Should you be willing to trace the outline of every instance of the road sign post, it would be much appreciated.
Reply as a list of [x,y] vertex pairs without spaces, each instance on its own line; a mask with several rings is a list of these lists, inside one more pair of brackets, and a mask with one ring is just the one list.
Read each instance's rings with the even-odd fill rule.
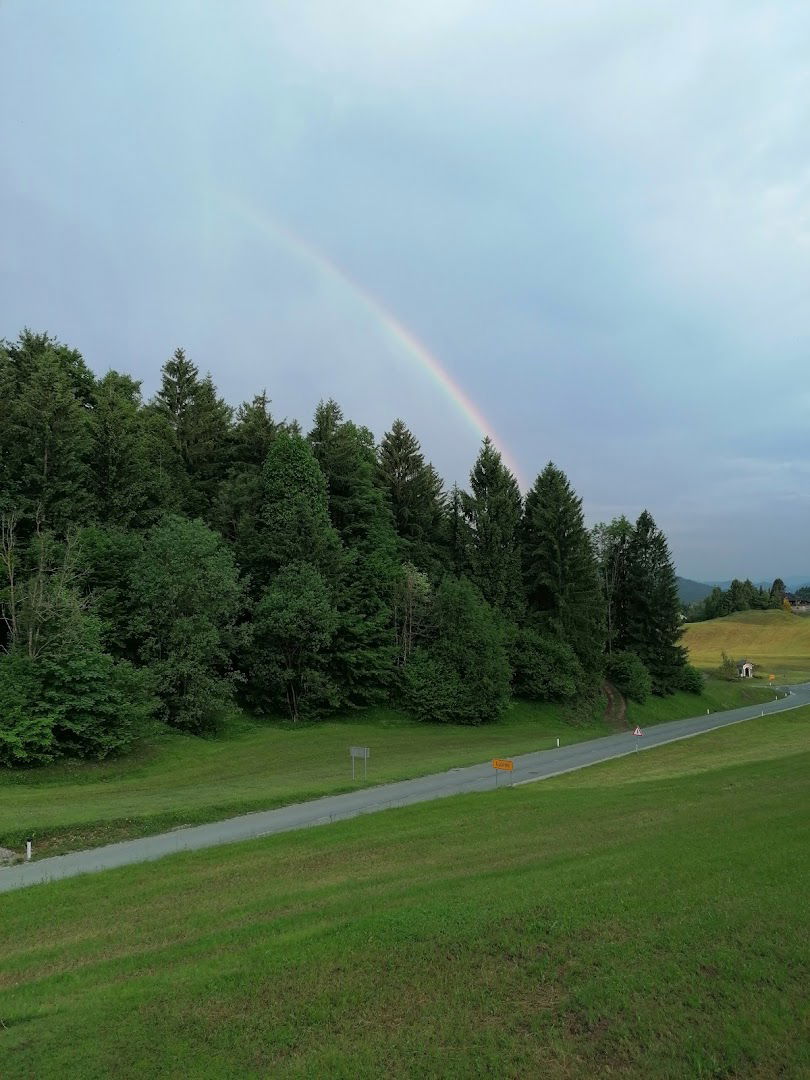
[[638,751],[638,738],[643,737],[643,732],[639,725],[633,730],[633,735],[635,739],[635,750]]
[[492,764],[495,771],[495,786],[498,787],[498,777],[500,772],[504,771],[508,773],[512,772],[514,768],[514,762],[510,759],[493,759]]
[[367,761],[370,756],[370,748],[366,747],[353,747],[349,748],[352,765],[352,779],[355,780],[355,763],[356,759],[362,759],[364,766],[364,781],[367,777]]

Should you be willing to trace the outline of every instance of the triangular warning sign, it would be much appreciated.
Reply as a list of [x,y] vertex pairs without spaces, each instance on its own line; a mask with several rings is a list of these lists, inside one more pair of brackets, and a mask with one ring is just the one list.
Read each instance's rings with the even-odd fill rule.
[[643,736],[643,732],[639,726],[636,726],[635,730],[633,731],[633,735],[636,736]]

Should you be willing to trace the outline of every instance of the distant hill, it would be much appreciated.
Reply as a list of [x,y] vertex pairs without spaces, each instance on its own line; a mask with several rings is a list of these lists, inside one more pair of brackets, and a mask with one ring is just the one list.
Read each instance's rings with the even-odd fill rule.
[[738,612],[728,616],[707,621],[687,624],[682,642],[689,650],[690,662],[702,669],[717,669],[724,651],[732,660],[749,659],[755,663],[755,675],[767,678],[768,673],[775,673],[777,682],[803,681],[810,678],[810,619],[780,610]]
[[679,598],[682,603],[689,605],[700,601],[710,594],[713,586],[703,583],[680,577],[676,578]]

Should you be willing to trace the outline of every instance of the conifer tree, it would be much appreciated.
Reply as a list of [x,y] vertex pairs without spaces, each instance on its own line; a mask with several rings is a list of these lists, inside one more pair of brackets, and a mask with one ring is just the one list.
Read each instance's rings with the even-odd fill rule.
[[294,721],[304,711],[312,713],[345,701],[345,688],[332,678],[334,647],[325,653],[340,625],[339,603],[342,598],[346,558],[338,535],[329,518],[326,480],[307,440],[287,430],[280,430],[270,444],[261,475],[262,505],[253,569],[255,602],[252,614],[252,637],[244,655],[248,678],[246,697],[251,704],[264,710],[282,705]]
[[308,436],[308,441],[326,479],[330,519],[345,545],[367,547],[373,534],[379,544],[383,530],[388,532],[393,540],[393,524],[391,515],[375,477],[375,455],[373,437],[369,431],[344,420],[342,411],[336,402],[331,400],[319,404],[315,414],[314,425]]
[[308,438],[327,481],[330,518],[343,543],[345,554],[337,587],[339,618],[332,645],[332,674],[353,704],[384,699],[393,673],[395,646],[391,599],[400,568],[391,512],[376,481],[373,435],[367,430],[345,421],[338,405],[332,400],[318,405],[313,428]]
[[619,604],[621,623],[617,629],[615,647],[635,653],[640,658],[650,673],[654,693],[669,694],[682,685],[686,669],[686,651],[678,642],[683,632],[675,571],[665,537],[649,513],[644,510],[636,522],[627,549],[627,570],[621,585]]
[[212,523],[233,546],[236,558],[243,571],[252,579],[261,550],[260,530],[262,499],[262,472],[270,447],[280,428],[271,415],[268,396],[264,392],[239,407],[231,434],[228,472],[221,486],[212,517]]
[[468,569],[471,532],[464,513],[463,502],[463,494],[458,485],[454,483],[447,503],[446,516],[447,558],[453,574],[457,577],[464,576]]
[[160,473],[150,453],[149,436],[141,401],[139,382],[111,370],[95,386],[92,412],[89,419],[90,451],[89,486],[93,504],[93,517],[101,524],[127,528],[145,528],[173,501],[167,495]]
[[441,479],[431,463],[426,463],[419,443],[401,419],[397,419],[381,441],[377,456],[377,470],[380,484],[387,494],[396,532],[402,545],[404,559],[435,576],[446,564],[445,543],[445,497]]
[[786,589],[784,581],[780,578],[776,578],[772,584],[769,595],[770,601],[770,606],[777,609],[783,609],[786,593]]
[[573,649],[588,676],[595,676],[601,669],[604,640],[604,614],[594,553],[584,522],[581,503],[562,471],[549,463],[539,475],[526,500],[522,531],[524,576],[529,610],[540,629],[556,635]]
[[521,615],[524,608],[521,583],[520,529],[522,507],[520,491],[515,477],[503,464],[500,454],[487,436],[483,442],[478,458],[470,475],[471,493],[462,495],[462,506],[469,531],[467,573],[487,601],[502,614],[513,619]]
[[617,629],[622,623],[622,614],[619,608],[622,597],[626,595],[623,583],[627,568],[627,549],[634,527],[623,514],[609,523],[600,523],[591,530],[592,544],[596,560],[605,613],[606,645],[609,656],[612,651]]
[[189,516],[212,520],[216,497],[226,473],[232,411],[217,394],[210,376],[200,379],[198,369],[179,347],[162,369],[162,382],[152,406],[165,420],[182,467],[182,506]]
[[329,518],[326,480],[306,440],[287,431],[280,431],[270,446],[262,471],[262,506],[258,561],[254,571],[261,583],[267,584],[271,576],[283,566],[296,561],[308,562],[325,573],[334,574],[340,562],[341,552],[340,539]]
[[71,524],[78,524],[88,508],[89,405],[84,395],[92,384],[92,377],[77,354],[45,336],[23,334],[18,344],[0,348],[0,394],[3,400],[3,419],[0,425],[0,509],[15,513],[20,520],[20,537],[31,535],[34,519],[62,536]]

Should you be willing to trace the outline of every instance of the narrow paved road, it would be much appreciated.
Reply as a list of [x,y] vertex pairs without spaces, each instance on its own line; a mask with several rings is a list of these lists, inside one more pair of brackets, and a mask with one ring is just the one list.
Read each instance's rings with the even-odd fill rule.
[[[45,859],[0,870],[0,892],[77,875],[160,858],[178,851],[193,850],[332,822],[395,807],[463,793],[492,790],[497,780],[490,762],[414,779],[365,789],[170,832]],[[789,697],[769,703],[665,723],[646,729],[641,739],[625,732],[561,748],[516,756],[511,780],[514,785],[529,783],[635,752],[649,749],[755,717],[785,711],[810,703],[810,682],[793,687]],[[499,774],[498,783],[508,783],[508,774]]]

